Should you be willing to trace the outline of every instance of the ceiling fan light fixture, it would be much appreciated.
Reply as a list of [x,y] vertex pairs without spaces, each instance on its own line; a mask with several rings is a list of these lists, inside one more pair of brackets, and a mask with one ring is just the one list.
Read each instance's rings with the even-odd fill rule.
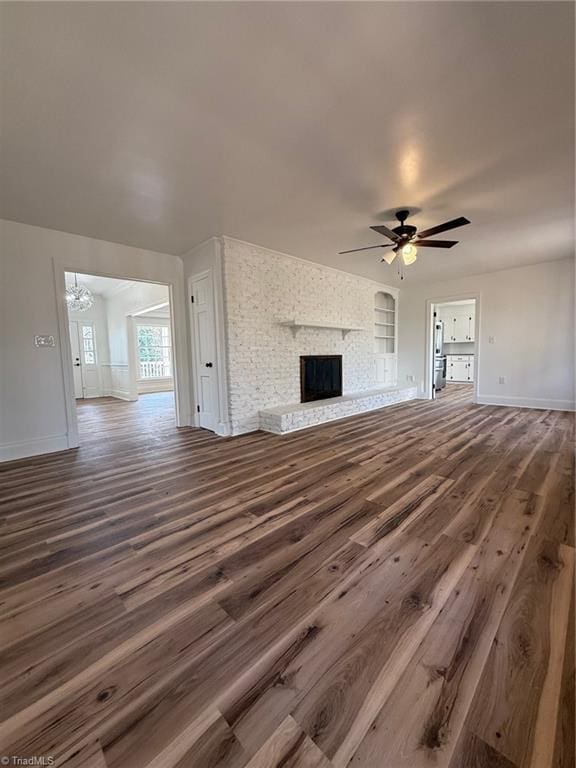
[[398,252],[394,249],[384,255],[383,256],[382,260],[385,261],[388,265],[392,264],[392,263],[396,257],[397,253]]
[[340,255],[379,248],[392,248],[381,260],[390,266],[399,253],[401,255],[397,262],[399,274],[403,280],[403,266],[413,265],[417,259],[418,250],[416,246],[447,249],[457,245],[459,241],[429,239],[430,237],[471,223],[468,219],[462,216],[419,232],[416,227],[405,223],[410,214],[410,210],[405,207],[396,211],[395,216],[400,223],[392,229],[384,225],[371,225],[370,229],[387,238],[389,242],[382,244],[358,248],[340,252]]
[[403,261],[406,266],[413,264],[417,259],[417,248],[413,245],[408,243],[403,246],[401,250]]

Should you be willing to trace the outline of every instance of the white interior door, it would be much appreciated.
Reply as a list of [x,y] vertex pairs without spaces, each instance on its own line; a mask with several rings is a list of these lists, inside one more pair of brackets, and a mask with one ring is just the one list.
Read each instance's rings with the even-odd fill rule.
[[99,373],[96,346],[95,328],[93,322],[78,321],[78,336],[80,345],[83,394],[84,398],[98,397],[100,394],[100,388]]
[[69,326],[69,331],[72,362],[73,370],[74,392],[75,399],[79,399],[84,397],[82,375],[82,365],[78,323],[75,321],[70,321]]
[[214,305],[211,275],[207,275],[191,281],[191,304],[193,316],[195,357],[196,367],[196,387],[197,409],[199,416],[199,422],[201,427],[214,431],[217,421],[218,400],[217,391],[216,343],[214,319]]
[[100,396],[100,388],[99,373],[96,355],[96,344],[94,324],[90,322],[78,321],[69,321],[75,399],[88,398]]

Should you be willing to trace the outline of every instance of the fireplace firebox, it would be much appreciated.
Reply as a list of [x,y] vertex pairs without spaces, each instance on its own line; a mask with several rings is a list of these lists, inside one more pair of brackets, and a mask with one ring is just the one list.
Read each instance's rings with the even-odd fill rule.
[[342,396],[342,355],[320,355],[318,356],[300,356],[301,402],[305,402]]

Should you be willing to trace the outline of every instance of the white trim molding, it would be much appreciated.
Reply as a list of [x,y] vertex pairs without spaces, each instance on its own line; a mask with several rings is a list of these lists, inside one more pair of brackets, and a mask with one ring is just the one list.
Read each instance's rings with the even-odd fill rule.
[[54,436],[50,436],[0,445],[0,462],[4,462],[50,453],[58,452],[67,450],[73,446],[69,444],[69,440],[67,435],[58,435]]
[[[65,271],[136,282],[157,284],[166,286],[169,292],[170,318],[172,336],[176,417],[176,426],[190,426],[193,422],[190,406],[190,390],[188,376],[188,347],[186,333],[186,307],[182,290],[183,276],[169,281],[147,275],[145,277],[118,269],[113,274],[106,268],[101,270],[90,265],[72,264],[64,257],[53,257],[53,272],[59,335],[59,347],[68,433],[68,448],[78,447],[80,443],[73,386],[71,353],[69,344],[68,315],[65,299]],[[134,400],[138,397],[136,377],[129,390],[109,387],[109,395],[121,399]]]
[[441,297],[425,298],[426,313],[425,332],[425,373],[423,382],[424,388],[420,393],[423,399],[432,399],[433,369],[433,343],[434,321],[433,313],[437,305],[455,302],[469,301],[475,303],[475,318],[474,357],[473,402],[479,404],[479,385],[481,358],[480,340],[481,334],[482,292],[464,291],[457,294]]
[[479,394],[477,400],[478,404],[545,410],[570,411],[576,410],[576,404],[574,401],[564,400],[529,398],[517,396],[513,396],[487,395]]

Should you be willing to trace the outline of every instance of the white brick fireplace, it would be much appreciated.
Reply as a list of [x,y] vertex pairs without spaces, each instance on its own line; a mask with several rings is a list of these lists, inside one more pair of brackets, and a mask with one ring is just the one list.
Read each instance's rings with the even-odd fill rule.
[[[395,385],[383,387],[376,379],[374,344],[374,298],[377,291],[386,291],[398,299],[398,290],[356,276],[226,237],[220,239],[226,334],[229,413],[232,435],[263,428],[281,432],[379,407],[416,396],[416,389],[399,390]],[[300,404],[300,357],[304,355],[342,355],[343,397],[304,404]],[[295,320],[303,325],[296,330],[285,323]]]

